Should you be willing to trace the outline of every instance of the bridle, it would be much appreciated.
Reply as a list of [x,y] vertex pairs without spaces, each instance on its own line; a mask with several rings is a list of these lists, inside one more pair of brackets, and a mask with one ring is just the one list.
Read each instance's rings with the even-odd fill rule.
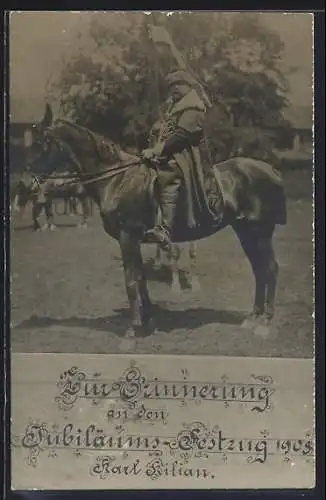
[[[64,141],[56,136],[51,129],[48,129],[43,132],[47,135],[47,141],[51,138],[52,143],[54,143],[57,149],[63,156],[68,153],[66,161],[75,166],[76,172],[69,175],[62,176],[65,186],[70,186],[80,184],[85,185],[112,178],[127,171],[129,167],[139,165],[142,161],[141,155],[136,155],[137,160],[125,161],[122,159],[109,167],[109,168],[93,173],[86,173],[82,165],[70,146]],[[38,176],[34,174],[31,174],[39,186],[43,179],[49,180],[52,179],[60,179],[60,176],[53,173],[49,175]],[[46,155],[46,150],[44,149],[44,155]]]

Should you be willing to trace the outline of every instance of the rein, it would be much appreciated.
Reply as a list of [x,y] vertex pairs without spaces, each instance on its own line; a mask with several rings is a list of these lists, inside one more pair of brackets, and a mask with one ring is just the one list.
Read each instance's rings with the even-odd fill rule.
[[65,186],[69,186],[79,184],[85,185],[97,182],[103,180],[107,179],[112,178],[119,174],[127,171],[130,166],[134,166],[139,165],[140,161],[140,157],[138,160],[131,161],[126,163],[119,162],[107,169],[95,173],[87,174],[89,173],[80,172],[75,174],[67,175],[61,177],[57,175],[51,175],[46,177],[46,179],[60,179],[64,180],[68,179],[68,181],[63,183]]
[[[41,180],[46,179],[63,180],[63,186],[84,185],[95,183],[104,180],[113,178],[121,173],[125,173],[129,168],[129,167],[138,165],[144,162],[148,162],[150,167],[154,167],[156,162],[153,160],[149,161],[140,155],[135,155],[136,158],[131,160],[121,158],[120,153],[116,150],[119,161],[108,168],[94,173],[86,173],[80,161],[71,147],[68,143],[52,133],[51,136],[57,147],[59,152],[68,151],[70,157],[66,160],[76,167],[75,172],[69,175],[60,175],[53,173],[48,175],[44,175],[40,178],[37,178],[34,174],[34,178],[39,185]],[[89,137],[95,141],[95,148],[97,151],[97,146],[96,141],[93,135],[89,130],[61,119],[59,121],[80,131],[80,129],[87,133]]]
[[[71,186],[79,184],[85,185],[97,182],[103,180],[115,177],[118,174],[126,172],[130,166],[135,166],[141,164],[141,156],[137,154],[137,160],[125,161],[121,159],[116,163],[107,169],[93,173],[88,173],[84,172],[82,165],[69,145],[70,144],[62,144],[61,140],[54,136],[52,137],[59,151],[68,150],[70,154],[70,162],[78,168],[78,172],[68,175],[61,176],[55,175],[44,176],[40,179],[54,179],[68,180],[62,184],[66,186]],[[40,186],[40,180],[34,175],[36,181]]]

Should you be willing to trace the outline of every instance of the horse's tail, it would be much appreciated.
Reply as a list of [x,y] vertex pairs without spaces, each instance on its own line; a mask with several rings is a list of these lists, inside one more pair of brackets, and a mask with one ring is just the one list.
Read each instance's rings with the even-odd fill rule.
[[278,225],[285,225],[287,222],[287,215],[286,200],[281,172],[272,165],[263,161],[247,158],[236,158],[236,168],[246,179],[246,197],[252,197],[256,199],[260,207],[259,213],[262,220],[266,219]]
[[287,222],[287,213],[286,200],[282,176],[280,171],[272,165],[268,163],[259,161],[258,167],[262,169],[266,176],[266,190],[263,190],[262,196],[265,198],[261,201],[268,207],[269,215],[272,219],[273,223],[280,225],[285,225]]

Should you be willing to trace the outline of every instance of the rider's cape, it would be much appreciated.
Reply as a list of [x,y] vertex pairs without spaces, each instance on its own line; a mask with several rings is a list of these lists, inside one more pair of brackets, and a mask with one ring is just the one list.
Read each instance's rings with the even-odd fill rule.
[[170,109],[163,134],[165,140],[178,129],[180,129],[191,138],[195,138],[192,146],[187,146],[180,152],[174,153],[173,159],[182,173],[184,181],[184,199],[186,210],[186,223],[189,228],[194,228],[200,225],[201,221],[216,220],[216,215],[211,211],[205,189],[205,181],[201,162],[198,137],[202,137],[202,133],[205,119],[206,111],[205,105],[194,90],[192,90],[187,94]]

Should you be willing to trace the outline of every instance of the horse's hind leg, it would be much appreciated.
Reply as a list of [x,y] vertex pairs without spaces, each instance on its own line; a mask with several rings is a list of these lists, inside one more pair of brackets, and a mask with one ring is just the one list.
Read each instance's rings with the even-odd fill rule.
[[152,309],[152,305],[149,294],[142,256],[140,242],[135,245],[135,257],[136,267],[138,275],[137,277],[139,296],[140,294],[141,305],[142,309],[141,310],[142,326],[148,331],[154,331],[155,329],[153,324]]
[[181,293],[181,289],[179,271],[179,263],[181,252],[179,246],[176,244],[172,244],[172,246],[167,250],[167,254],[169,265],[171,272],[172,276],[171,287],[171,291],[174,293],[179,294]]
[[68,212],[69,216],[73,216],[77,215],[76,209],[76,205],[75,198],[73,196],[69,196],[68,199]]
[[193,292],[198,292],[202,289],[201,288],[197,273],[197,253],[196,242],[190,242],[189,245],[189,254],[190,268],[190,272],[191,288]]
[[275,226],[274,224],[250,222],[243,220],[234,222],[233,227],[250,262],[254,273],[256,285],[255,290],[255,297],[253,310],[249,317],[244,321],[243,326],[247,328],[255,327],[255,332],[261,335],[268,335],[268,330],[267,326],[270,322],[274,314],[274,306],[278,269],[278,265],[275,259],[272,243],[272,238]]
[[254,330],[255,334],[267,338],[270,333],[270,325],[274,316],[275,308],[275,302],[276,290],[279,266],[275,258],[272,239],[273,234],[275,227],[274,223],[269,225],[265,225],[260,227],[258,238],[258,243],[260,254],[262,273],[265,277],[265,282],[266,288],[264,314],[260,319],[259,323]]
[[272,238],[274,229],[274,227],[270,230],[270,234],[265,234],[262,239],[261,246],[261,251],[263,252],[266,263],[266,291],[265,310],[265,314],[267,321],[271,321],[273,319],[275,311],[275,300],[278,274],[279,270],[279,265],[275,257]]

